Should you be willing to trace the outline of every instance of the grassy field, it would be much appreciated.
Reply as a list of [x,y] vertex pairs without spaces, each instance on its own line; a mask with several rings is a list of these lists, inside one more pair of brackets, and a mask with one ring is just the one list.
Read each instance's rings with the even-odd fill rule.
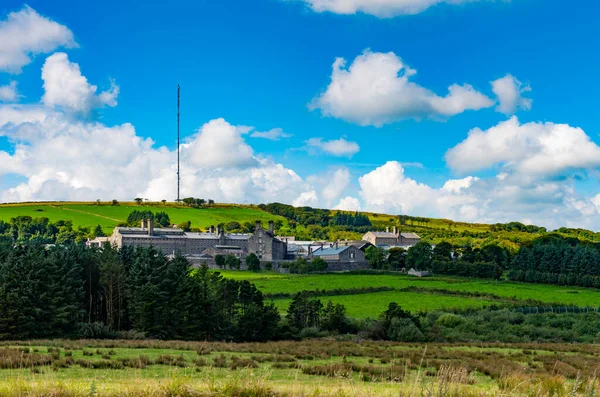
[[259,344],[240,344],[192,342],[126,341],[56,341],[6,342],[0,350],[0,396],[52,396],[56,397],[95,396],[273,396],[441,396],[593,396],[599,391],[594,376],[600,364],[600,347],[568,345],[482,345],[475,347],[463,345],[414,345],[380,342],[317,340],[298,342],[275,342]]
[[[386,310],[390,302],[396,302],[401,304],[402,308],[411,312],[428,311],[445,308],[446,309],[481,308],[493,304],[495,300],[487,299],[481,299],[451,296],[444,296],[429,294],[395,291],[351,295],[324,296],[319,298],[325,305],[329,300],[334,304],[343,304],[346,308],[346,313],[349,317],[360,318],[364,318],[368,317],[375,318],[381,313]],[[276,299],[274,301],[276,306],[282,313],[286,312],[292,299]]]
[[188,220],[192,222],[192,227],[207,228],[212,225],[230,222],[234,220],[241,224],[261,220],[265,225],[270,220],[280,220],[286,223],[285,218],[273,215],[254,207],[239,205],[220,205],[198,209],[182,207],[168,204],[138,205],[134,203],[127,203],[123,202],[116,206],[107,204],[85,203],[40,203],[8,204],[0,205],[0,220],[7,221],[14,217],[21,216],[29,216],[33,218],[46,217],[53,222],[60,220],[72,220],[75,227],[94,227],[100,223],[105,232],[110,232],[118,223],[126,221],[129,214],[135,210],[150,210],[154,212],[163,211],[168,213],[172,223],[180,223]]
[[[324,303],[330,300],[334,303],[340,303],[346,306],[348,315],[359,318],[376,317],[385,309],[390,302],[397,302],[405,309],[412,311],[457,308],[478,308],[505,301],[516,303],[522,300],[525,307],[529,299],[546,303],[580,306],[600,307],[600,291],[595,289],[549,285],[443,277],[419,278],[401,275],[383,275],[367,274],[363,275],[345,274],[287,275],[271,273],[253,273],[245,271],[222,271],[223,276],[238,279],[246,279],[252,282],[265,294],[292,294],[302,291],[321,291],[342,290],[350,288],[366,288],[389,287],[396,289],[392,291],[347,295],[324,296],[320,298]],[[274,299],[277,307],[284,311],[289,304],[289,299]],[[455,296],[452,292],[464,293],[463,296]],[[420,288],[418,292],[410,291],[411,288]],[[482,296],[469,296],[476,293]]]

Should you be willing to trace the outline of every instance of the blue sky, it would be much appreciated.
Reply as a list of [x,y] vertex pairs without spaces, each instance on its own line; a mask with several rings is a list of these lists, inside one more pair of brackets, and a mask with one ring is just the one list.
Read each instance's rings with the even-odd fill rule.
[[[600,7],[595,1],[582,0],[576,6],[557,0],[476,1],[458,5],[436,0],[389,0],[376,10],[365,0],[265,0],[179,1],[175,7],[164,2],[102,1],[3,1],[0,7],[0,38],[14,39],[31,61],[1,64],[20,52],[0,43],[0,87],[16,83],[13,98],[5,98],[0,105],[0,160],[6,156],[4,169],[0,166],[4,201],[59,199],[126,199],[133,195],[172,199],[170,175],[175,144],[176,86],[182,85],[182,134],[189,142],[184,193],[227,201],[259,202],[268,201],[446,217],[485,222],[516,220],[553,226],[600,227],[597,149],[600,154],[595,99],[600,83],[596,76],[600,60],[596,47],[600,29],[594,18]],[[90,129],[103,127],[104,145],[88,153],[101,171],[96,182],[73,171],[81,161],[73,155],[31,160],[33,154],[48,148],[60,154],[59,136],[71,136],[65,123],[79,127],[83,153]],[[502,99],[490,83],[506,76],[522,91],[509,111],[497,111]],[[38,23],[49,29],[43,46],[21,41],[9,28],[16,25],[23,36]],[[391,62],[406,66],[394,76],[408,74],[411,90],[395,87],[396,79],[380,69]],[[277,140],[258,138],[241,125],[263,133],[279,127],[287,137]],[[346,59],[337,88],[332,80],[332,65],[337,57]],[[97,86],[96,96],[78,97],[82,75],[88,84]],[[3,116],[2,107],[20,112],[36,112],[35,120]],[[111,168],[130,169],[153,161],[162,165],[145,173]],[[448,86],[469,84],[469,91],[448,97]],[[151,148],[139,143],[130,148],[118,142],[152,138]],[[214,159],[203,154],[198,142],[214,144]],[[483,130],[482,141],[465,140],[474,127]],[[44,20],[17,20],[10,15],[33,13]],[[108,100],[98,94],[111,91],[111,80],[118,89]],[[115,165],[114,158],[100,153],[113,153],[129,160]],[[358,60],[366,61],[360,72],[348,73]],[[58,53],[67,55],[55,62],[51,71],[48,59]],[[130,125],[125,137],[111,135]],[[219,157],[240,157],[239,161],[220,161]],[[64,73],[75,65],[81,74]],[[32,138],[27,127],[41,130]],[[381,84],[386,95],[371,87]],[[510,149],[498,149],[499,140]],[[488,130],[502,124],[501,132]],[[40,72],[48,65],[46,79]],[[233,128],[228,135],[219,128]],[[546,164],[554,157],[559,164]],[[519,120],[507,125],[512,116]]]

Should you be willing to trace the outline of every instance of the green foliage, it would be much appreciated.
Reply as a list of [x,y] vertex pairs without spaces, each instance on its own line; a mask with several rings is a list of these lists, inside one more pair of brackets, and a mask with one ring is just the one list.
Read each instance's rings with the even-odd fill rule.
[[181,229],[186,232],[190,232],[191,230],[191,221],[187,220],[189,221],[186,221],[182,222],[177,225],[178,228]]
[[417,270],[427,270],[431,267],[432,255],[432,248],[430,244],[426,242],[420,242],[415,245],[409,248],[406,259],[407,266],[411,267]]
[[239,270],[241,265],[241,260],[237,257],[231,254],[227,254],[225,257],[224,262],[225,260],[225,266],[229,269],[234,270]]
[[341,211],[334,214],[330,221],[330,225],[335,226],[361,227],[366,226],[371,226],[372,224],[367,215],[361,214],[357,212],[353,214],[349,213],[345,213]]
[[258,272],[260,272],[260,261],[258,257],[254,253],[250,253],[246,258],[245,261],[249,271]]
[[366,258],[374,269],[383,269],[386,267],[387,255],[386,251],[380,247],[371,246],[366,249],[365,254]]
[[600,288],[600,244],[581,244],[578,240],[571,238],[565,238],[559,235],[547,235],[536,240],[530,245],[522,247],[511,262],[509,276],[510,280],[563,285],[573,285]]
[[309,261],[305,258],[300,257],[295,261],[286,264],[286,266],[289,270],[291,274],[305,274],[313,272],[324,271],[327,269],[328,265],[326,261],[321,258],[317,257]]
[[225,269],[226,265],[225,256],[220,254],[217,254],[214,259],[215,260],[215,264],[221,269]]
[[407,252],[404,248],[398,247],[394,247],[396,248],[391,248],[388,252],[387,263],[389,268],[393,270],[401,270],[406,267],[406,256]]
[[97,225],[95,229],[94,228],[93,236],[96,237],[104,237],[105,235],[101,226],[102,225]]

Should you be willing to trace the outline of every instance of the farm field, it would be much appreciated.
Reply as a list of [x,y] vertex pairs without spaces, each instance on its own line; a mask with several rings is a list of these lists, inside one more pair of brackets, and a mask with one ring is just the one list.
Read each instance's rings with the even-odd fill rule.
[[[349,295],[323,296],[319,298],[325,306],[329,300],[334,304],[343,304],[346,308],[346,313],[349,317],[358,318],[377,318],[379,314],[386,310],[390,302],[395,302],[400,304],[403,309],[411,312],[428,311],[445,308],[450,309],[480,308],[494,304],[496,301],[489,299],[482,299],[451,296],[443,296],[430,294],[394,291]],[[277,299],[273,301],[281,313],[285,313],[292,299]]]
[[[323,304],[330,300],[334,303],[345,304],[349,316],[360,318],[375,317],[385,309],[390,302],[397,302],[405,309],[410,311],[463,308],[478,308],[508,301],[517,304],[523,300],[523,306],[527,306],[529,301],[538,301],[549,304],[561,304],[566,306],[593,307],[600,307],[600,291],[595,289],[563,286],[445,277],[417,278],[403,275],[375,274],[330,274],[308,275],[287,275],[271,273],[253,273],[245,271],[220,271],[223,276],[239,280],[246,279],[254,283],[267,296],[275,294],[294,294],[301,291],[316,291],[346,290],[352,288],[373,288],[390,287],[395,291],[371,292],[349,295],[320,296]],[[289,304],[290,297],[275,297],[274,302],[279,309],[284,311]],[[472,296],[478,293],[482,296]]]
[[230,222],[234,220],[240,223],[262,220],[265,224],[269,220],[280,220],[285,223],[285,218],[273,215],[256,208],[240,205],[220,205],[198,209],[182,207],[171,205],[138,205],[134,203],[124,202],[114,206],[107,204],[100,205],[93,203],[66,203],[42,203],[8,204],[0,205],[0,220],[7,221],[14,217],[21,216],[30,216],[34,218],[46,217],[53,222],[60,220],[72,220],[75,227],[94,227],[100,223],[105,233],[110,233],[117,224],[126,221],[129,214],[135,210],[150,210],[154,212],[163,211],[168,213],[172,223],[177,224],[188,220],[192,222],[192,227],[206,228],[212,225]]
[[594,373],[600,365],[600,347],[569,345],[483,345],[478,346],[434,344],[430,345],[324,340],[238,344],[197,342],[55,340],[51,341],[4,342],[0,350],[0,395],[5,396],[143,396],[333,396],[487,396],[591,396],[598,392]]

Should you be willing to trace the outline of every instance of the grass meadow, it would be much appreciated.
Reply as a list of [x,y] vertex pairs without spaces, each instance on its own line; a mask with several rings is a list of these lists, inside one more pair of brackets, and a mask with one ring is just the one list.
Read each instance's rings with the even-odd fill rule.
[[192,222],[192,227],[207,228],[212,225],[230,222],[234,220],[241,224],[261,220],[266,227],[267,220],[280,220],[286,223],[285,218],[273,215],[253,207],[241,205],[218,205],[196,209],[167,204],[148,204],[140,205],[126,201],[115,206],[105,203],[58,203],[25,203],[0,205],[0,220],[7,221],[14,217],[21,216],[30,216],[34,218],[46,217],[53,222],[60,220],[72,220],[74,226],[93,227],[100,224],[106,233],[110,233],[117,224],[126,221],[129,214],[135,210],[150,210],[155,212],[163,211],[168,213],[172,223],[177,224],[188,220]]
[[[220,271],[225,278],[246,279],[252,282],[267,296],[275,294],[292,294],[302,291],[329,291],[336,290],[341,293],[319,297],[325,304],[328,300],[346,305],[348,316],[359,318],[376,317],[385,310],[390,302],[397,302],[405,309],[412,312],[460,308],[479,308],[490,305],[508,303],[525,306],[531,305],[531,301],[569,306],[590,307],[600,307],[600,291],[595,289],[563,286],[445,277],[418,278],[404,275],[376,274],[335,274],[287,275],[272,273],[253,273],[245,271]],[[351,288],[379,288],[388,286],[392,291],[345,294],[344,290]],[[278,308],[283,312],[287,309],[291,296],[280,297],[272,299]]]
[[596,372],[600,365],[600,347],[569,345],[509,345],[483,344],[477,347],[438,344],[426,345],[357,341],[327,340],[236,344],[200,342],[56,340],[50,341],[4,342],[0,350],[0,396],[51,396],[55,397],[96,396],[281,396],[432,396],[534,396],[539,397],[592,396],[597,394]]

